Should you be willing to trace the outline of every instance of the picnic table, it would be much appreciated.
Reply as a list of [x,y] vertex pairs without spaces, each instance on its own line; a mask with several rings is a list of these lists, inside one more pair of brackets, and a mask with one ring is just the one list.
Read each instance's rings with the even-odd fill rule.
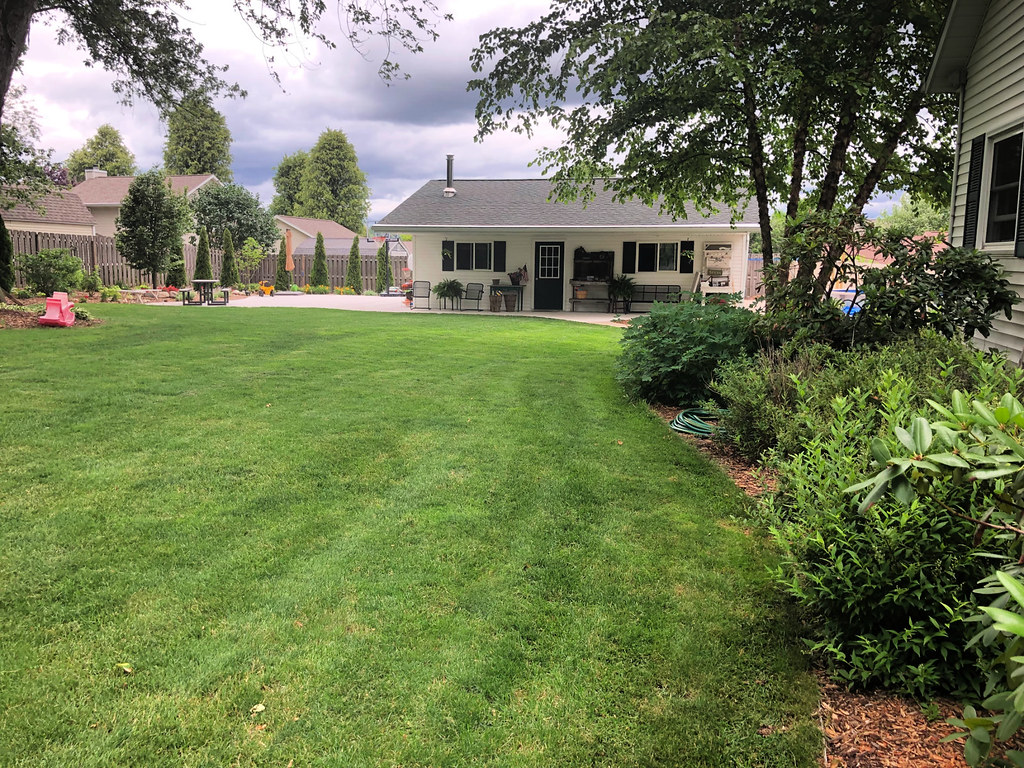
[[192,299],[190,290],[183,292],[183,304],[192,305],[226,305],[228,302],[228,289],[224,288],[223,298],[219,300],[214,299],[215,290],[219,287],[219,281],[212,279],[194,279],[192,282],[194,290],[197,295],[197,299]]

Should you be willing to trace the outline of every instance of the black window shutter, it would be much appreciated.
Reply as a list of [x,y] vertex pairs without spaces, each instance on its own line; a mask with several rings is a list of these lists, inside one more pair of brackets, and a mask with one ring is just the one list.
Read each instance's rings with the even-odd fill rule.
[[694,251],[695,245],[694,241],[680,241],[680,273],[693,273],[694,269]]
[[442,242],[442,271],[454,271],[454,254],[455,246],[454,241],[446,240]]
[[1020,179],[1020,186],[1018,192],[1017,216],[1014,248],[1014,256],[1017,258],[1024,258],[1024,163],[1022,163],[1022,169]]
[[623,242],[623,259],[622,272],[625,274],[634,274],[636,271],[636,242]]
[[474,248],[472,243],[465,243],[459,242],[456,248],[456,269],[461,270],[472,270],[474,267],[473,261],[474,253]]
[[638,245],[637,272],[656,272],[658,261],[658,246],[653,243],[642,243]]
[[493,272],[506,272],[506,241],[494,241],[493,246]]
[[972,140],[967,187],[963,241],[963,248],[976,248],[982,180],[984,150],[986,141],[984,134]]

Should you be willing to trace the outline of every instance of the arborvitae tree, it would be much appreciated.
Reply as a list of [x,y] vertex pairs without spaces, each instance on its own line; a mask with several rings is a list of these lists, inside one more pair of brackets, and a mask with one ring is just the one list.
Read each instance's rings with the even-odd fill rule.
[[174,255],[172,257],[167,273],[166,284],[175,287],[180,288],[188,283],[186,271],[182,240],[179,238]]
[[164,162],[167,173],[181,175],[204,174],[214,174],[224,183],[232,180],[230,144],[232,140],[223,115],[214,108],[208,95],[201,93],[192,93],[184,99],[166,116],[168,131],[167,141],[164,151]]
[[287,263],[286,240],[282,238],[280,244],[277,262],[277,267],[275,279],[275,288],[277,291],[288,290],[291,284],[291,275],[287,269]]
[[341,224],[354,232],[362,232],[364,219],[369,209],[369,191],[364,173],[360,170],[355,150],[342,131],[329,129],[323,132],[309,154],[302,171],[296,209],[291,212],[295,215],[332,220]]
[[109,124],[104,124],[98,128],[96,134],[87,140],[84,146],[72,152],[65,163],[69,175],[76,181],[83,179],[85,170],[92,168],[104,169],[110,176],[132,176],[136,173],[135,157],[127,148],[119,131]]
[[231,231],[226,229],[223,236],[223,247],[222,267],[220,279],[221,285],[228,286],[232,286],[236,285],[240,282],[239,273],[236,263],[232,236]]
[[0,217],[0,292],[9,293],[13,290],[15,281],[13,262],[14,249],[12,240],[6,226]]
[[327,286],[329,283],[329,279],[326,262],[326,255],[324,239],[322,233],[318,232],[317,234],[314,255],[314,260],[311,277],[311,285],[316,286]]
[[358,294],[362,294],[361,261],[359,245],[359,238],[355,237],[350,250],[344,285],[353,289]]
[[383,294],[387,292],[393,281],[390,259],[386,242],[382,243],[377,252],[377,281],[376,288],[378,293]]
[[210,255],[210,249],[208,235],[206,228],[202,227],[199,233],[199,242],[197,252],[196,263],[193,276],[193,280],[212,279],[212,269]]

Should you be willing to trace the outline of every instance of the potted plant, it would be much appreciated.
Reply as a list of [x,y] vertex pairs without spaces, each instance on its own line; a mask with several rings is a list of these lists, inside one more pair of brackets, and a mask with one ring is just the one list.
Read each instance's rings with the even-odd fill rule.
[[630,311],[631,303],[635,282],[633,278],[624,274],[619,274],[610,279],[608,285],[608,296],[614,302],[622,302],[624,312],[628,313]]
[[440,281],[433,286],[432,291],[443,302],[451,298],[453,309],[456,303],[462,297],[464,289],[463,283],[456,279],[448,279]]

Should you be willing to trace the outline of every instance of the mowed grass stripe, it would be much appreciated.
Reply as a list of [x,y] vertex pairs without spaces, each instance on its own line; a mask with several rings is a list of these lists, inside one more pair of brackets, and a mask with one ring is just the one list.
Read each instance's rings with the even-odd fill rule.
[[744,503],[735,487],[644,408],[626,403],[612,377],[618,329],[517,318],[369,314],[308,310],[101,307],[101,327],[0,332],[0,387],[7,394],[0,431],[0,521],[0,765],[159,765],[576,766],[811,766],[819,740],[811,718],[815,693],[791,638],[791,623],[764,575],[773,558],[762,539],[731,520]]

